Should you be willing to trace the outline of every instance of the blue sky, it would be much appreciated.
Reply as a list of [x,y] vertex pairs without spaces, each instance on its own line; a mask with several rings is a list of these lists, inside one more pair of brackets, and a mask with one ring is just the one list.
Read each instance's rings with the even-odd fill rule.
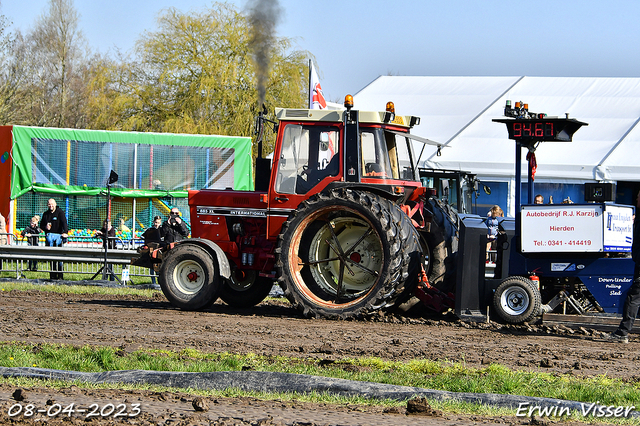
[[[590,0],[538,1],[533,2],[490,0],[427,0],[396,2],[376,0],[327,0],[310,2],[303,0],[278,0],[283,16],[277,28],[278,35],[295,39],[296,47],[311,52],[317,60],[322,87],[328,100],[339,101],[348,93],[356,93],[380,75],[568,76],[640,77],[640,0],[594,1]],[[154,31],[156,17],[163,8],[174,7],[182,11],[197,10],[210,6],[212,1],[196,0],[75,0],[75,6],[80,14],[80,27],[92,49],[105,53],[116,48],[127,53],[143,31]],[[0,0],[0,11],[13,23],[13,27],[26,32],[47,8],[47,0]],[[243,11],[247,0],[230,1]]]

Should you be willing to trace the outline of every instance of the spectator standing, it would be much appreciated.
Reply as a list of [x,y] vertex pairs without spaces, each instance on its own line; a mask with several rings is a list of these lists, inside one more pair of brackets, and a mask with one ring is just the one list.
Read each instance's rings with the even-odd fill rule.
[[[64,212],[62,209],[58,208],[55,199],[52,198],[48,200],[48,210],[45,211],[42,216],[42,223],[45,234],[45,245],[53,247],[62,247],[63,244],[68,236],[68,227],[66,217]],[[52,261],[52,271],[49,276],[52,280],[63,279],[63,263]]]
[[162,224],[161,232],[161,236],[165,244],[169,244],[174,242],[179,241],[188,236],[186,225],[182,219],[181,219],[179,210],[175,207],[171,209],[169,218]]
[[[39,234],[43,231],[39,226],[40,217],[37,215],[31,218],[30,225],[25,228],[21,233],[22,237],[26,238],[27,242],[29,246],[39,246]],[[37,271],[37,260],[28,259],[28,271]]]
[[[628,291],[623,308],[622,320],[616,331],[606,336],[606,340],[623,343],[628,343],[628,335],[632,328],[640,307],[640,220],[637,220],[637,214],[633,220],[632,258],[635,264],[632,284]],[[639,191],[636,202],[636,208],[640,210],[640,193]]]
[[[162,240],[161,231],[162,220],[160,216],[155,216],[153,222],[152,226],[146,230],[142,235],[144,239],[144,244],[151,249],[154,249],[150,246],[156,244],[163,247],[164,243]],[[152,284],[156,284],[155,271],[153,265],[149,268],[150,272]]]
[[499,222],[498,217],[503,217],[504,215],[503,211],[498,205],[494,205],[489,212],[487,217],[486,223],[488,230],[487,236],[486,257],[487,264],[490,260],[489,255],[489,251],[496,248],[495,247],[499,230]]
[[8,239],[8,235],[6,225],[6,220],[4,216],[0,213],[0,245],[6,245],[10,243]]
[[[7,231],[6,226],[6,221],[4,216],[0,213],[0,245],[6,245],[10,242]],[[0,270],[3,269],[3,261],[4,260],[0,259]]]

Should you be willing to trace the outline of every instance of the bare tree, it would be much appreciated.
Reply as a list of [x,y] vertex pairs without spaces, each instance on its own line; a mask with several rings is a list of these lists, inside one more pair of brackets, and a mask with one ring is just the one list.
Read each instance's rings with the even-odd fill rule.
[[7,124],[12,123],[15,117],[18,89],[20,86],[20,81],[23,76],[23,65],[21,52],[16,49],[17,41],[21,38],[21,34],[14,35],[7,30],[10,24],[9,19],[4,15],[0,15],[0,124]]
[[83,103],[84,59],[86,55],[86,44],[83,36],[78,27],[79,17],[72,0],[50,0],[48,10],[38,18],[33,29],[22,42],[23,46],[16,46],[15,52],[24,52],[27,76],[22,87],[27,108],[22,113],[21,121],[36,126],[76,127],[82,122],[82,108],[78,105]]
[[263,101],[271,108],[277,106],[300,107],[305,106],[306,68],[306,52],[294,50],[290,39],[272,37],[269,52],[270,71],[258,70],[250,46],[251,35],[249,18],[241,13],[231,4],[217,2],[199,12],[184,13],[174,9],[165,10],[159,17],[157,31],[146,31],[137,44],[136,56],[133,60],[96,63],[89,103],[90,127],[106,129],[212,134],[252,135],[254,117]]

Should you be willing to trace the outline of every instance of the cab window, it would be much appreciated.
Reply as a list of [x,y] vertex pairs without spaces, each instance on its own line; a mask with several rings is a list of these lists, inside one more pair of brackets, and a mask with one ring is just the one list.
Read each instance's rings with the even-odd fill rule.
[[419,181],[419,176],[417,175],[417,171],[412,165],[412,159],[411,142],[407,137],[392,133],[386,132],[387,138],[391,143],[387,144],[390,146],[389,151],[391,159],[391,163],[397,164],[397,167],[393,167],[394,174],[394,178],[404,180],[415,181]]
[[361,135],[361,152],[363,177],[372,178],[391,179],[419,181],[416,170],[412,165],[413,155],[411,149],[411,142],[407,137],[386,131],[380,128],[362,130]]
[[363,177],[374,178],[388,179],[392,177],[391,165],[389,159],[389,154],[382,133],[382,129],[377,128],[375,129],[363,129],[360,136],[361,142],[361,153]]
[[289,124],[285,127],[276,179],[275,192],[289,194],[304,194],[308,192],[323,179],[328,176],[336,176],[339,171],[339,129],[327,126],[306,126]]

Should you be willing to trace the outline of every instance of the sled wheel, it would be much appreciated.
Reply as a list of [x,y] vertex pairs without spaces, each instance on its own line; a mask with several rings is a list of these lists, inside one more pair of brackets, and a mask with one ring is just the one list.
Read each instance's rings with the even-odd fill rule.
[[512,276],[503,280],[495,292],[493,301],[494,307],[499,316],[507,323],[516,324],[522,323],[530,320],[541,313],[541,296],[540,292],[533,282],[526,278],[518,276]]
[[289,300],[307,316],[349,318],[393,304],[404,288],[404,281],[407,277],[409,261],[399,224],[394,218],[396,206],[388,200],[370,193],[346,189],[336,189],[326,193],[320,193],[303,202],[284,225],[279,238],[278,254],[279,282]]
[[178,308],[186,310],[196,310],[205,308],[214,303],[217,298],[220,289],[217,262],[205,249],[191,244],[181,244],[172,249],[164,259],[160,270],[159,281],[162,291],[171,303]]
[[224,302],[230,306],[240,308],[246,308],[254,306],[263,301],[269,294],[273,286],[274,280],[269,278],[259,276],[257,271],[253,270],[242,270],[236,267],[232,272],[229,280],[225,280],[220,293],[220,297]]

